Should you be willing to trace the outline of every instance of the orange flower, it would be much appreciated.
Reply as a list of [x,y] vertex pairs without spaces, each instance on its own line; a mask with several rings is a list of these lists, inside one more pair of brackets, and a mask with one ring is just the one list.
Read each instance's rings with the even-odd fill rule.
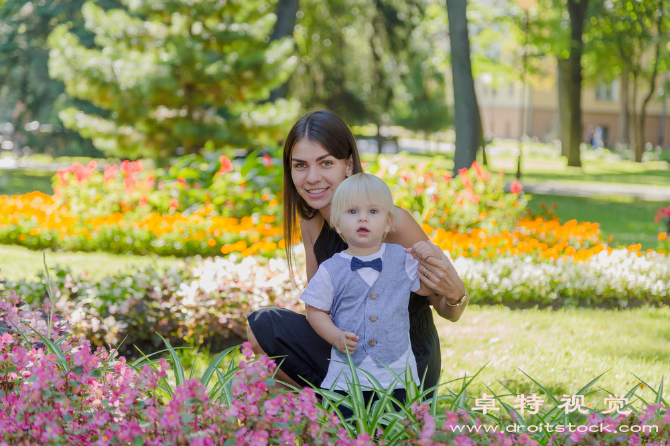
[[665,232],[663,232],[658,235],[658,240],[666,240],[667,236],[667,233]]

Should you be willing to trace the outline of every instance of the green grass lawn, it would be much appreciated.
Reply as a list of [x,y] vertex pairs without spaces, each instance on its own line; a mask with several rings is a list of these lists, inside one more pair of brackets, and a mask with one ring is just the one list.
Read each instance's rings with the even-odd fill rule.
[[657,236],[661,229],[660,225],[654,222],[654,217],[662,202],[640,200],[634,197],[618,196],[577,197],[533,194],[528,206],[535,212],[540,212],[540,203],[544,202],[549,208],[553,203],[557,204],[556,213],[562,222],[571,220],[599,222],[603,237],[607,241],[610,234],[614,237],[609,246],[617,247],[617,243],[628,245],[641,243],[643,249],[655,249],[658,243]]
[[53,195],[53,189],[51,179],[55,173],[51,171],[35,170],[0,170],[0,195],[9,195],[22,194],[34,191],[38,191]]
[[[501,382],[517,393],[527,392],[541,394],[540,390],[521,371],[526,373],[560,398],[564,394],[573,394],[599,375],[605,373],[596,385],[618,394],[625,393],[639,382],[631,372],[657,389],[662,377],[667,381],[670,370],[670,308],[639,308],[619,311],[587,308],[553,310],[511,310],[502,306],[490,307],[471,305],[456,324],[435,316],[442,350],[442,382],[467,375],[472,377],[482,366],[487,365],[473,383],[472,394],[478,398],[488,387],[498,394],[506,392]],[[605,393],[601,392],[591,400],[602,406]],[[460,388],[460,383],[452,383],[449,388]],[[641,394],[650,397],[652,392],[646,390]]]
[[[167,268],[180,260],[173,257],[155,257],[135,255],[123,255],[103,253],[57,252],[47,251],[47,263],[50,267],[58,265],[62,267],[69,267],[76,275],[86,271],[91,277],[100,278],[118,272],[131,272],[139,266],[154,264],[159,268]],[[42,251],[34,251],[23,247],[6,245],[0,245],[0,278],[5,278],[10,280],[33,279],[44,269],[43,264]]]
[[[522,181],[534,182],[555,181],[611,183],[656,186],[670,186],[670,170],[666,161],[651,162],[644,164],[627,161],[609,162],[599,160],[589,161],[584,161],[582,168],[568,167],[566,159],[562,157],[557,159],[544,159],[538,158],[525,160],[522,164]],[[491,157],[490,168],[495,171],[506,170],[505,179],[512,182],[515,178],[517,158],[507,158]]]
[[[628,184],[655,186],[670,186],[670,164],[665,161],[657,161],[645,163],[636,163],[629,161],[612,162],[601,160],[585,160],[581,168],[568,167],[566,157],[550,158],[525,155],[522,160],[522,182],[526,181],[530,183],[550,181],[585,182]],[[505,171],[505,179],[510,182],[514,180],[517,166],[517,158],[512,156],[496,156],[488,156],[489,169],[496,172]],[[453,154],[406,154],[406,159],[413,164],[430,161],[436,157],[441,159],[435,164],[439,167],[449,170],[453,169]],[[376,155],[365,153],[360,157],[367,162],[374,162]],[[482,163],[481,151],[478,155],[478,162]]]

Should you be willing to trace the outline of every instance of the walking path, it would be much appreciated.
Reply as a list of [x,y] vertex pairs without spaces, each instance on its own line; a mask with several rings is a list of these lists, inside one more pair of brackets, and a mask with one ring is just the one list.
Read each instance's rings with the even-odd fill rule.
[[[662,186],[653,186],[612,183],[580,182],[551,181],[532,183],[527,184],[522,180],[520,181],[524,188],[524,192],[529,193],[569,196],[573,196],[588,197],[600,195],[620,195],[631,196],[646,200],[659,201],[670,201],[670,187]],[[510,184],[506,184],[505,189],[509,191]]]

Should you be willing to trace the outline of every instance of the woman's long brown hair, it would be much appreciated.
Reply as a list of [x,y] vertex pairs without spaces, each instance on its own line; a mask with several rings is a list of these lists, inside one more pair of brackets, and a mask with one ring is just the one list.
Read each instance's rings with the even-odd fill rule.
[[337,159],[344,160],[353,159],[353,174],[363,172],[356,141],[348,126],[333,112],[326,110],[318,110],[307,114],[300,118],[289,132],[284,144],[283,155],[283,230],[286,255],[290,276],[293,280],[293,246],[299,217],[309,221],[315,217],[318,211],[309,206],[299,194],[291,177],[292,161],[292,151],[295,144],[305,138],[320,145]]

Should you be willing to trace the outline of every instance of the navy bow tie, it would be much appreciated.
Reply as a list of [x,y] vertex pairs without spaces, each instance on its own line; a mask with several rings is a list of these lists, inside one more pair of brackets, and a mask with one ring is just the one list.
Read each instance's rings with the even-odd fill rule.
[[366,262],[359,259],[360,258],[353,257],[351,263],[351,271],[355,271],[361,268],[368,267],[372,268],[380,272],[382,271],[382,258],[377,258],[371,261]]

